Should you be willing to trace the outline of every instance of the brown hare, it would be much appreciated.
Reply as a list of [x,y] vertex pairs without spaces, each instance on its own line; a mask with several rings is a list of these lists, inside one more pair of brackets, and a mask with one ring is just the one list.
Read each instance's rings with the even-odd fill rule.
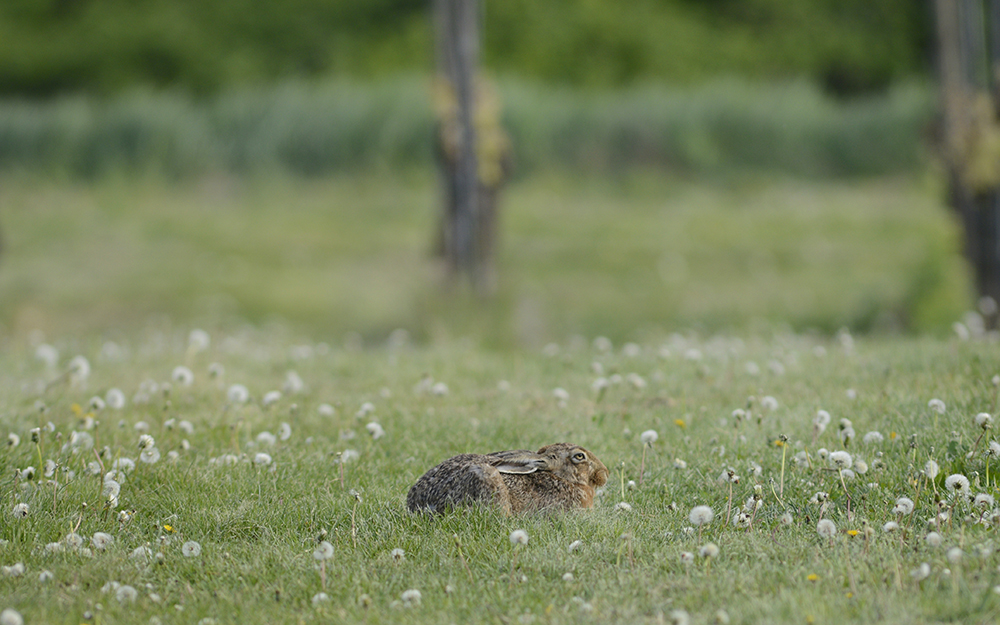
[[595,489],[605,484],[609,475],[608,469],[596,456],[584,448],[570,443],[557,443],[542,447],[536,452],[521,450],[500,451],[487,454],[464,454],[453,457],[428,470],[410,489],[407,498],[408,511],[444,512],[455,506],[482,503],[496,505],[506,515],[527,512],[593,508]]

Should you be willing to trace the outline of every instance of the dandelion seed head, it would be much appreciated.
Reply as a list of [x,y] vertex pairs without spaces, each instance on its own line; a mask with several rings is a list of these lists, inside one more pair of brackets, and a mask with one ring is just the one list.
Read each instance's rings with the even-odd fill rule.
[[928,460],[925,464],[924,469],[924,473],[928,479],[934,480],[937,476],[939,472],[939,465],[933,460]]
[[258,452],[254,457],[253,461],[255,465],[262,466],[267,466],[271,464],[273,459],[270,455],[264,452]]
[[974,418],[974,424],[978,427],[984,430],[991,428],[992,424],[992,416],[988,413],[982,412],[977,414]]
[[946,552],[946,557],[950,564],[954,566],[959,565],[961,561],[964,554],[961,548],[957,547],[953,547]]
[[261,402],[264,407],[268,407],[276,403],[282,399],[282,392],[277,390],[273,390],[266,393],[265,394],[262,399]]
[[933,531],[928,533],[925,537],[925,542],[931,547],[936,548],[941,546],[942,542],[942,536],[937,532]]
[[120,603],[134,603],[138,597],[138,591],[133,587],[129,585],[120,585],[115,592],[115,598]]
[[658,437],[658,431],[650,429],[645,431],[640,434],[640,442],[645,445],[651,445],[657,441]]
[[171,379],[176,383],[183,387],[188,387],[192,385],[194,381],[194,374],[187,366],[178,366],[173,369],[171,376]]
[[632,510],[632,506],[628,503],[623,501],[615,505],[614,510],[621,512],[629,512]]
[[906,516],[912,513],[914,509],[914,501],[907,497],[899,497],[896,501],[892,511],[894,514],[898,514]]
[[575,540],[569,545],[568,550],[571,553],[577,551],[582,548],[584,544],[582,540]]
[[11,608],[5,608],[0,614],[0,625],[24,625],[24,620],[21,614],[17,611]]
[[334,546],[329,542],[324,540],[320,542],[314,550],[313,554],[313,558],[319,561],[332,559],[334,555]]
[[930,566],[927,562],[923,562],[918,568],[911,571],[911,576],[918,582],[922,581],[930,576],[931,572]]
[[691,524],[697,527],[711,523],[714,517],[714,513],[710,507],[703,505],[693,507],[689,514],[689,520]]
[[695,560],[695,554],[691,552],[687,551],[683,551],[680,555],[680,559],[682,563],[687,565],[692,564]]
[[181,550],[183,556],[188,558],[195,557],[199,556],[202,551],[202,547],[198,542],[194,541],[188,541],[183,544]]
[[717,557],[719,553],[719,548],[716,544],[712,543],[707,543],[699,548],[699,555],[703,558],[709,559]]
[[891,533],[899,530],[899,524],[895,521],[888,521],[882,526],[883,532],[887,533]]
[[278,436],[279,440],[284,441],[289,440],[292,435],[292,429],[290,423],[284,422],[279,425],[278,430]]
[[420,605],[422,596],[420,591],[416,589],[410,589],[403,592],[401,596],[404,605],[409,606],[416,606]]
[[233,384],[228,389],[227,394],[228,402],[236,404],[244,404],[249,401],[250,395],[247,387],[241,384]]
[[853,460],[851,455],[845,451],[839,450],[831,453],[829,457],[830,463],[836,468],[840,470],[849,470],[853,465]]
[[928,408],[940,414],[944,414],[946,410],[946,406],[944,402],[939,399],[935,398],[928,401]]
[[945,485],[948,490],[955,493],[961,493],[968,494],[970,488],[970,484],[968,478],[961,474],[952,474],[945,479]]
[[405,551],[400,548],[395,548],[391,550],[390,555],[393,561],[399,562],[405,559]]
[[519,545],[526,545],[529,539],[528,535],[526,531],[522,529],[518,529],[513,531],[512,531],[509,537],[511,544],[516,546]]
[[95,532],[91,538],[91,543],[94,548],[100,551],[105,549],[113,543],[114,537],[109,534],[102,532]]
[[28,516],[30,511],[30,507],[28,503],[23,502],[19,502],[12,507],[11,513],[15,518],[22,519]]
[[820,536],[824,538],[833,538],[837,532],[836,526],[832,520],[828,519],[821,519],[817,525],[817,531]]

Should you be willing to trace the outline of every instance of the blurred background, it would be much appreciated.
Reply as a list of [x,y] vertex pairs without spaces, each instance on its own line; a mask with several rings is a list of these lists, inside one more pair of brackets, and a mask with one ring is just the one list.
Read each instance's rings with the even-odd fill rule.
[[428,0],[290,0],[279,3],[233,0],[4,0],[0,10],[0,329],[7,337],[91,330],[113,335],[158,322],[221,327],[250,321],[323,337],[379,342],[399,327],[420,341],[469,336],[495,346],[536,346],[576,334],[633,340],[680,330],[715,332],[765,331],[915,333],[949,333],[982,293],[963,253],[963,224],[949,207],[950,171],[935,147],[941,133],[934,3],[905,0],[518,0],[477,2],[479,97],[478,137],[493,136],[496,166],[487,184],[497,207],[488,290],[449,277],[446,230],[449,96],[434,85],[441,63],[440,21]]

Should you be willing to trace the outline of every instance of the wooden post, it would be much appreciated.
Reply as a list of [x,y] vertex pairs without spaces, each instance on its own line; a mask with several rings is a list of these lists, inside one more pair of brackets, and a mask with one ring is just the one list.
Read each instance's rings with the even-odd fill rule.
[[443,250],[451,276],[468,275],[474,288],[479,288],[482,279],[478,248],[479,214],[478,161],[476,147],[476,130],[474,122],[475,100],[475,78],[477,73],[479,53],[479,0],[435,0],[439,72],[454,99],[456,133],[452,166],[445,168],[446,204],[443,228]]
[[949,177],[949,202],[962,221],[965,237],[965,252],[973,272],[983,314],[988,328],[997,328],[996,302],[1000,302],[1000,154],[994,154],[986,135],[1000,131],[1000,0],[934,0],[942,113],[942,150]]

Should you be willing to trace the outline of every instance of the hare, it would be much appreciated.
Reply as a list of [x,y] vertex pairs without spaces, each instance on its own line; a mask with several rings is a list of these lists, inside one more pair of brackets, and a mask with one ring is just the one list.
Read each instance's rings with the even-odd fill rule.
[[525,450],[500,451],[487,454],[464,454],[455,456],[428,470],[410,489],[407,498],[408,511],[444,512],[455,506],[481,503],[496,505],[506,515],[535,511],[565,510],[593,507],[595,489],[605,484],[609,475],[608,469],[596,456],[584,448],[570,443],[557,443],[542,447],[536,452]]

